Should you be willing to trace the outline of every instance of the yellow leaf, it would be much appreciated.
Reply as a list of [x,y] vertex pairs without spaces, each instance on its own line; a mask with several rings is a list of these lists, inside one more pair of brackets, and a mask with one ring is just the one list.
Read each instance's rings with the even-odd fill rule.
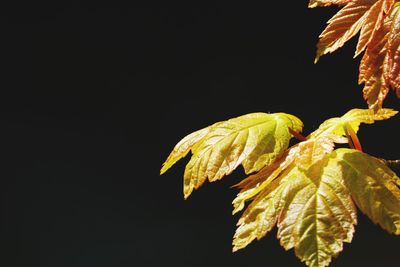
[[370,109],[352,109],[341,117],[329,119],[322,123],[318,129],[311,134],[311,137],[318,137],[330,134],[341,136],[346,136],[346,131],[345,129],[346,125],[350,125],[356,134],[358,132],[359,126],[362,123],[371,124],[378,120],[385,120],[397,114],[398,112],[392,109],[380,109],[376,112]]
[[164,162],[162,167],[160,171],[160,175],[164,173],[180,159],[186,156],[187,154],[195,144],[199,142],[208,133],[211,127],[207,127],[197,131],[190,134],[184,138],[176,145],[171,153],[165,162]]
[[238,227],[235,233],[233,241],[233,252],[234,252],[245,247],[255,239],[259,240],[267,234],[275,225],[277,220],[280,202],[281,189],[276,189],[279,185],[280,179],[272,181],[270,185],[251,203],[237,223]]
[[241,164],[242,164],[247,174],[256,171],[272,162],[283,153],[288,146],[291,136],[289,128],[297,132],[301,131],[303,126],[302,122],[294,116],[283,113],[268,114],[262,113],[253,113],[218,123],[187,136],[177,144],[173,151],[164,164],[161,173],[163,173],[178,160],[187,154],[190,149],[193,153],[192,157],[186,167],[184,175],[184,195],[186,199],[193,190],[201,186],[207,179],[212,182],[220,179],[224,176],[230,173]]
[[266,166],[257,173],[248,177],[238,184],[238,186],[241,190],[233,201],[232,203],[234,207],[233,214],[234,214],[243,209],[246,201],[251,199],[258,194],[263,190],[269,186],[281,173],[291,165],[297,156],[299,150],[298,146],[296,146],[291,148],[281,157],[271,164]]
[[349,190],[358,208],[370,218],[374,223],[378,224],[384,229],[390,233],[400,235],[400,179],[397,175],[378,159],[358,151],[349,149],[337,149],[332,157],[336,157],[341,165],[344,179],[346,186]]
[[294,248],[297,256],[309,266],[314,266],[318,267],[327,266],[331,260],[332,256],[336,256],[342,249],[342,243],[351,241],[356,221],[356,211],[353,203],[341,177],[340,169],[334,160],[330,159],[329,155],[315,162],[311,161],[308,170],[303,170],[293,165],[285,170],[260,193],[248,207],[239,221],[239,226],[234,236],[233,251],[243,248],[255,239],[260,239],[277,224],[278,228],[278,236],[285,249]]
[[250,176],[236,186],[242,189],[232,203],[234,207],[233,214],[234,214],[243,209],[246,201],[251,199],[263,190],[268,187],[271,182],[273,181],[285,170],[296,166],[300,169],[305,170],[311,165],[319,161],[327,154],[334,150],[334,142],[344,142],[333,135],[328,135],[317,138],[313,138],[302,142],[292,147],[273,163],[265,167],[255,174]]

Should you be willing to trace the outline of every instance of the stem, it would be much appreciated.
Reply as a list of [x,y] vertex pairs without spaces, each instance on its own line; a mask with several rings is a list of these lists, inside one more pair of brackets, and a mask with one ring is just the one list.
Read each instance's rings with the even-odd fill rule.
[[288,130],[289,128],[290,135],[291,133],[294,137],[300,141],[304,141],[306,140],[306,136],[305,138],[301,133],[295,131],[289,127]]
[[350,147],[360,151],[362,152],[362,147],[357,135],[356,134],[350,124],[346,123],[345,128],[345,130],[347,137],[348,138]]

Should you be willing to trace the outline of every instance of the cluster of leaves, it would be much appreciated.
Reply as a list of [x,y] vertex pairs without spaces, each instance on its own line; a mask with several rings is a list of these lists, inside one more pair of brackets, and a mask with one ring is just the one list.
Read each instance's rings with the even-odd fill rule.
[[400,1],[390,0],[310,0],[309,7],[336,5],[343,6],[340,11],[329,20],[326,29],[321,33],[317,51],[316,62],[323,55],[334,51],[341,47],[351,38],[360,32],[356,50],[355,57],[365,50],[359,69],[359,83],[364,85],[363,94],[365,99],[370,107],[376,110],[382,107],[383,100],[385,99],[390,88],[396,91],[397,96],[400,97]]
[[[381,160],[363,152],[356,134],[361,123],[371,124],[378,120],[385,120],[395,115],[397,111],[381,108],[390,88],[400,97],[400,1],[390,0],[310,0],[309,7],[337,5],[342,6],[341,10],[329,20],[326,29],[321,33],[317,52],[316,61],[323,55],[335,51],[360,31],[355,57],[364,51],[359,70],[359,83],[364,85],[364,97],[370,109],[353,109],[341,117],[329,119],[307,137],[300,135],[304,124],[296,116],[283,113],[268,114],[254,113],[217,123],[188,135],[178,143],[162,166],[160,173],[164,173],[179,160],[191,152],[192,156],[185,169],[183,188],[185,199],[207,181],[214,182],[229,174],[241,165],[249,176],[236,185],[240,190],[233,202],[234,214],[242,210],[250,200],[237,225],[237,229],[233,239],[233,252],[243,248],[255,240],[259,240],[277,225],[279,242],[287,250],[293,248],[297,257],[311,267],[325,267],[342,250],[344,242],[351,242],[357,220],[356,206],[374,222],[390,233],[400,235],[400,178]],[[289,148],[289,142],[294,136],[301,141]],[[351,148],[335,148],[335,144],[347,144]]]
[[[398,112],[390,109],[380,109],[376,112],[370,109],[353,109],[341,117],[327,120],[315,131],[305,138],[300,133],[304,124],[295,116],[283,113],[268,114],[262,113],[254,113],[217,123],[188,135],[177,144],[163,165],[161,174],[168,170],[172,165],[191,151],[192,156],[185,169],[183,188],[185,199],[208,179],[211,183],[220,179],[242,165],[246,173],[251,175],[236,185],[241,190],[233,202],[235,214],[246,206],[246,202],[251,201],[237,223],[238,227],[233,240],[233,251],[243,248],[256,239],[263,238],[276,224],[281,245],[287,250],[293,248],[297,256],[309,266],[321,267],[329,264],[332,258],[342,250],[343,242],[351,242],[356,222],[356,206],[373,221],[389,232],[400,235],[400,178],[380,160],[362,152],[356,134],[361,123],[371,123],[389,118]],[[294,135],[303,140],[289,148],[289,142]],[[351,148],[335,148],[335,144],[349,143]]]

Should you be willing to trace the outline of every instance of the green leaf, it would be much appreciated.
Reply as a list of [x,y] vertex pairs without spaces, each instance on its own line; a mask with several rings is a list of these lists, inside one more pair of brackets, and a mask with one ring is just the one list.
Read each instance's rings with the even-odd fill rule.
[[186,167],[184,177],[184,195],[186,199],[193,190],[201,186],[207,179],[212,182],[220,179],[231,172],[242,164],[246,173],[254,172],[271,163],[283,153],[287,148],[290,140],[292,136],[289,131],[289,128],[296,132],[300,132],[303,126],[302,122],[295,116],[283,113],[268,114],[262,113],[254,113],[217,123],[213,125],[188,136],[178,143],[171,154],[163,165],[161,172],[162,174],[178,160],[187,154],[190,149],[193,153],[192,157]]
[[340,160],[345,183],[359,209],[369,217],[374,223],[378,224],[389,233],[400,234],[400,178],[381,161],[367,154],[351,149],[337,149],[333,155]]

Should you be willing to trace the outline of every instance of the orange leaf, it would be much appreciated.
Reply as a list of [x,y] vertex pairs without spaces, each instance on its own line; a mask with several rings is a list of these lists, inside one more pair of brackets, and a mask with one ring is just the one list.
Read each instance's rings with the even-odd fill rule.
[[385,13],[387,13],[394,4],[394,0],[379,0],[368,10],[366,14],[365,21],[362,26],[359,39],[356,50],[355,57],[359,55],[366,47],[370,42],[374,33],[382,26],[384,18]]
[[328,25],[325,30],[321,33],[319,41],[317,45],[317,55],[315,61],[318,61],[319,57],[325,54],[333,52],[342,46],[346,42],[360,31],[360,35],[355,54],[355,57],[365,50],[365,53],[360,63],[359,72],[359,84],[364,83],[363,95],[368,104],[369,108],[376,110],[382,107],[383,100],[385,99],[390,88],[396,91],[398,97],[400,98],[400,2],[393,0],[366,0],[340,1],[340,3],[333,1],[310,1],[310,5],[317,6],[325,6],[333,4],[346,4],[341,10],[328,21]]
[[336,5],[344,5],[350,2],[352,0],[310,0],[309,5],[310,8],[325,6]]
[[365,83],[363,91],[364,98],[367,102],[369,107],[376,109],[381,107],[383,101],[388,93],[388,89],[385,82],[384,83],[382,75],[383,73],[383,65],[386,54],[386,47],[388,32],[388,26],[386,22],[380,29],[373,34],[370,44],[367,49],[360,63],[359,76],[359,83]]
[[391,31],[387,39],[387,54],[385,59],[385,63],[383,69],[385,81],[392,89],[396,91],[397,96],[400,97],[400,11],[397,11],[393,19],[391,27]]
[[318,49],[316,59],[315,61],[318,61],[319,57],[325,54],[333,52],[344,45],[344,43],[357,34],[364,24],[368,15],[370,9],[376,0],[355,0],[350,2],[328,21],[328,25],[325,30],[321,33],[319,43],[318,41],[317,47]]

